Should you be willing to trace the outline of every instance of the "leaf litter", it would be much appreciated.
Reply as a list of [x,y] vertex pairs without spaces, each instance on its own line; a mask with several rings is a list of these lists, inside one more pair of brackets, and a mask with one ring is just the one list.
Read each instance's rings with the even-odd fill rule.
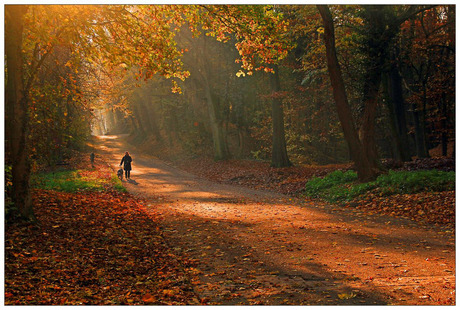
[[[217,182],[231,184],[253,188],[272,191],[293,197],[302,198],[305,185],[310,178],[317,177],[322,177],[336,170],[347,170],[352,169],[351,164],[335,164],[319,166],[315,165],[304,165],[282,168],[276,168],[270,167],[269,163],[249,160],[235,160],[215,161],[209,158],[182,159],[174,164],[187,171],[200,176]],[[455,191],[431,192],[424,192],[413,194],[396,194],[388,196],[383,196],[371,191],[365,195],[359,197],[348,203],[341,203],[340,207],[356,210],[372,214],[382,214],[410,219],[423,225],[439,225],[451,230],[455,229]],[[449,158],[428,158],[426,159],[417,159],[413,161],[398,165],[388,160],[382,162],[387,169],[412,171],[417,170],[436,169],[444,171],[454,171],[456,162]]]
[[[198,276],[202,273],[193,259],[185,257],[179,258],[168,247],[158,227],[158,217],[152,212],[147,213],[143,203],[128,194],[108,190],[101,192],[87,192],[71,194],[40,190],[33,193],[40,225],[7,225],[5,240],[5,304],[49,304],[64,305],[95,304],[172,305],[208,303],[206,297],[199,299],[194,291],[200,283]],[[196,169],[207,167],[197,174],[222,182],[273,190],[297,197],[309,176],[324,175],[334,170],[348,168],[336,166],[307,168],[300,173],[293,167],[279,170],[270,168],[264,163],[242,167],[234,163],[220,162],[210,165],[187,165]],[[234,299],[242,294],[238,292],[239,286],[232,286],[225,294],[225,298]],[[343,301],[356,299],[355,293],[345,292],[336,297]],[[260,169],[259,173],[253,172],[242,178],[251,169]],[[266,303],[255,299],[253,304]],[[212,278],[216,275],[211,273],[205,276]],[[275,292],[263,292],[271,296]],[[214,169],[216,165],[224,168]],[[421,214],[419,209],[415,214]]]
[[[85,191],[74,193],[68,193],[51,190],[36,189],[32,191],[33,204],[37,219],[37,224],[7,223],[5,230],[5,305],[146,305],[150,304],[165,305],[199,304],[183,264],[168,246],[158,225],[158,216],[151,212],[147,212],[143,203],[131,195],[108,188],[102,191]],[[100,177],[111,177],[108,166],[98,165],[98,169],[85,172],[96,174]]]

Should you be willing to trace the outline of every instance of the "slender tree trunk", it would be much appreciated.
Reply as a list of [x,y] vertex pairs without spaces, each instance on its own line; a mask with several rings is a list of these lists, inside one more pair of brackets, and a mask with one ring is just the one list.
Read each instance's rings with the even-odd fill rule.
[[157,115],[155,109],[153,100],[152,100],[147,104],[145,104],[146,109],[148,112],[148,116],[150,120],[152,133],[155,137],[157,142],[161,144],[164,142],[164,141],[159,128]]
[[405,162],[405,154],[407,154],[408,144],[404,144],[402,137],[398,129],[398,125],[397,116],[395,111],[396,109],[395,104],[392,98],[392,92],[390,88],[391,80],[388,72],[383,80],[384,93],[386,94],[385,101],[388,110],[389,116],[388,122],[390,126],[392,141],[392,149],[393,159],[398,162]]
[[370,69],[365,87],[364,98],[363,132],[362,143],[363,143],[363,147],[372,168],[378,170],[379,165],[378,158],[379,158],[375,140],[375,123],[378,101],[378,96],[381,79],[381,74],[380,67],[376,67]]
[[222,126],[217,116],[216,106],[215,101],[212,94],[208,79],[209,78],[205,77],[204,86],[207,105],[209,120],[210,118],[210,123],[211,131],[213,139],[214,151],[214,160],[223,160],[229,158],[229,153],[228,148],[226,143]]
[[139,130],[139,129],[134,116],[130,115],[129,118],[129,119],[131,123],[132,133],[137,134]]
[[427,95],[427,89],[426,78],[422,83],[422,107],[420,110],[415,102],[413,105],[413,112],[416,141],[417,155],[418,158],[428,158],[429,156],[427,139],[426,134],[426,122],[425,122]]
[[[456,46],[456,22],[455,24],[456,16],[455,17],[456,10],[456,6],[454,5],[449,5],[448,7],[448,11],[447,15],[448,17],[448,21],[452,21],[453,22],[449,23],[448,29],[449,39],[449,45],[452,49],[452,52],[455,56]],[[453,143],[452,158],[456,159],[455,158],[455,138],[456,134],[455,132],[456,128],[455,123],[456,125],[455,118],[455,94],[452,98],[452,110],[450,115],[449,120],[453,127],[452,131]],[[455,82],[452,83],[455,84]]]
[[422,118],[420,111],[419,111],[417,106],[414,102],[412,109],[413,109],[413,114],[412,112],[414,122],[415,136],[417,155],[418,158],[425,158],[429,157],[426,145],[426,136],[424,130],[424,123],[421,118]]
[[203,43],[202,56],[199,61],[202,61],[202,69],[201,76],[205,93],[206,100],[208,113],[213,141],[214,151],[214,160],[224,160],[230,158],[230,153],[225,138],[225,134],[223,128],[222,123],[218,116],[218,108],[214,97],[212,92],[210,78],[210,71],[209,64],[206,60],[207,52],[206,42],[206,38],[204,38]]
[[241,127],[239,127],[237,128],[238,132],[238,158],[243,158],[244,152],[244,146],[245,142],[244,135],[244,129]]
[[6,130],[7,148],[6,153],[8,161],[12,166],[12,179],[13,185],[12,200],[15,206],[19,211],[19,215],[27,220],[35,221],[29,186],[30,172],[30,164],[27,143],[27,138],[29,130],[28,115],[28,102],[24,86],[24,80],[22,50],[23,22],[23,17],[27,11],[27,6],[17,5],[5,5],[5,48],[7,71],[7,80],[5,92],[6,102]]
[[141,95],[137,96],[137,103],[139,106],[138,111],[142,113],[139,115],[145,131],[145,134],[148,135],[152,134],[156,135],[158,133],[155,130],[152,117],[151,116],[149,107],[149,103],[146,103],[146,100],[151,100],[150,98],[146,99],[144,95]]
[[105,111],[105,113],[107,121],[107,129],[112,135],[115,127],[115,120],[113,111],[113,107],[107,107]]
[[374,170],[361,143],[357,130],[353,121],[352,113],[349,105],[341,70],[337,57],[335,47],[335,36],[332,16],[327,5],[319,5],[317,6],[323,20],[325,30],[324,37],[326,48],[326,53],[329,73],[333,90],[333,94],[339,118],[350,152],[351,157],[355,164],[357,171],[359,180],[364,182],[372,180],[376,178],[378,172]]
[[123,112],[118,109],[117,108],[114,112],[115,114],[116,126],[118,130],[122,133],[126,133],[129,129],[129,123],[128,119],[123,113]]
[[[364,6],[364,24],[367,28],[365,32],[367,60],[365,67],[366,72],[364,77],[363,100],[364,108],[363,131],[363,145],[370,163],[375,170],[381,169],[377,147],[375,140],[375,122],[379,98],[379,92],[384,71],[384,67],[390,57],[390,44],[399,31],[399,23],[387,20],[387,18],[396,17],[389,13],[384,13],[381,8],[374,6]],[[394,74],[395,67],[392,65]]]
[[141,115],[143,114],[139,107],[138,108],[137,103],[136,103],[133,105],[134,119],[137,122],[137,126],[138,130],[137,134],[141,134],[144,138],[146,134],[146,131],[142,120],[142,116]]
[[397,56],[393,54],[391,57],[391,62],[389,71],[387,74],[387,80],[388,84],[387,91],[387,105],[389,109],[391,117],[391,121],[395,129],[396,136],[398,147],[399,160],[405,162],[411,160],[411,152],[407,127],[406,112],[405,103],[403,95],[402,78],[396,65]]
[[441,140],[442,156],[447,156],[448,146],[448,133],[447,118],[448,120],[447,108],[446,97],[444,93],[441,98],[441,103],[440,101],[441,109],[441,117],[442,115],[441,122]]
[[272,138],[272,155],[271,166],[279,168],[284,167],[293,166],[288,157],[286,145],[284,125],[284,113],[283,109],[282,102],[277,93],[281,90],[280,85],[278,69],[278,66],[272,66],[275,72],[270,75],[271,88],[274,94],[272,101],[272,125],[273,129]]

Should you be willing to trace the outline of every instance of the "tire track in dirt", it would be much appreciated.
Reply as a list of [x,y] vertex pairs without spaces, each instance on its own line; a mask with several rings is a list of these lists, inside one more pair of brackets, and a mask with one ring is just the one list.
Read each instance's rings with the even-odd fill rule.
[[[133,162],[132,181],[124,183],[130,192],[147,201],[151,211],[161,215],[163,232],[170,245],[178,256],[182,257],[196,291],[203,303],[224,305],[283,304],[343,305],[360,304],[402,304],[417,305],[440,304],[455,304],[455,242],[453,233],[440,230],[419,228],[410,221],[392,219],[384,217],[356,216],[324,204],[300,201],[275,193],[210,182],[170,166],[151,156],[137,153],[132,150]],[[114,166],[118,165],[127,146],[120,136],[108,136],[100,138],[100,147]]]

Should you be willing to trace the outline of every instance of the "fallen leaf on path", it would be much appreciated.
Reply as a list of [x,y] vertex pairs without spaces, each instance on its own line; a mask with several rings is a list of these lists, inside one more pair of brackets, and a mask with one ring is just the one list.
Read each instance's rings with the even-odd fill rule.
[[338,294],[338,297],[343,300],[346,300],[354,298],[357,296],[354,292],[350,292],[352,293],[342,293]]

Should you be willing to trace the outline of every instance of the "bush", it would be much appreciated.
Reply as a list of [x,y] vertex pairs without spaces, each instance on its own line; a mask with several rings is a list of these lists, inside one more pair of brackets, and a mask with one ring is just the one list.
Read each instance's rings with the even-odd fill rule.
[[323,178],[316,177],[307,182],[305,186],[305,192],[307,196],[314,197],[319,197],[323,196],[323,192],[328,190],[338,185],[353,182],[357,180],[357,173],[353,171],[349,170],[344,172],[340,170],[338,170],[329,174]]
[[455,171],[447,172],[435,170],[404,171],[391,171],[387,174],[379,176],[375,182],[379,188],[381,188],[383,194],[406,193],[431,192],[437,192],[451,190],[455,189]]
[[403,194],[411,194],[421,192],[437,192],[455,190],[455,172],[447,172],[435,170],[421,170],[419,171],[389,171],[389,173],[379,176],[375,181],[366,183],[357,183],[357,174],[352,171],[336,171],[329,174],[323,178],[314,178],[307,182],[305,188],[305,194],[310,197],[323,199],[330,202],[345,201],[349,201],[372,190],[382,195]]

